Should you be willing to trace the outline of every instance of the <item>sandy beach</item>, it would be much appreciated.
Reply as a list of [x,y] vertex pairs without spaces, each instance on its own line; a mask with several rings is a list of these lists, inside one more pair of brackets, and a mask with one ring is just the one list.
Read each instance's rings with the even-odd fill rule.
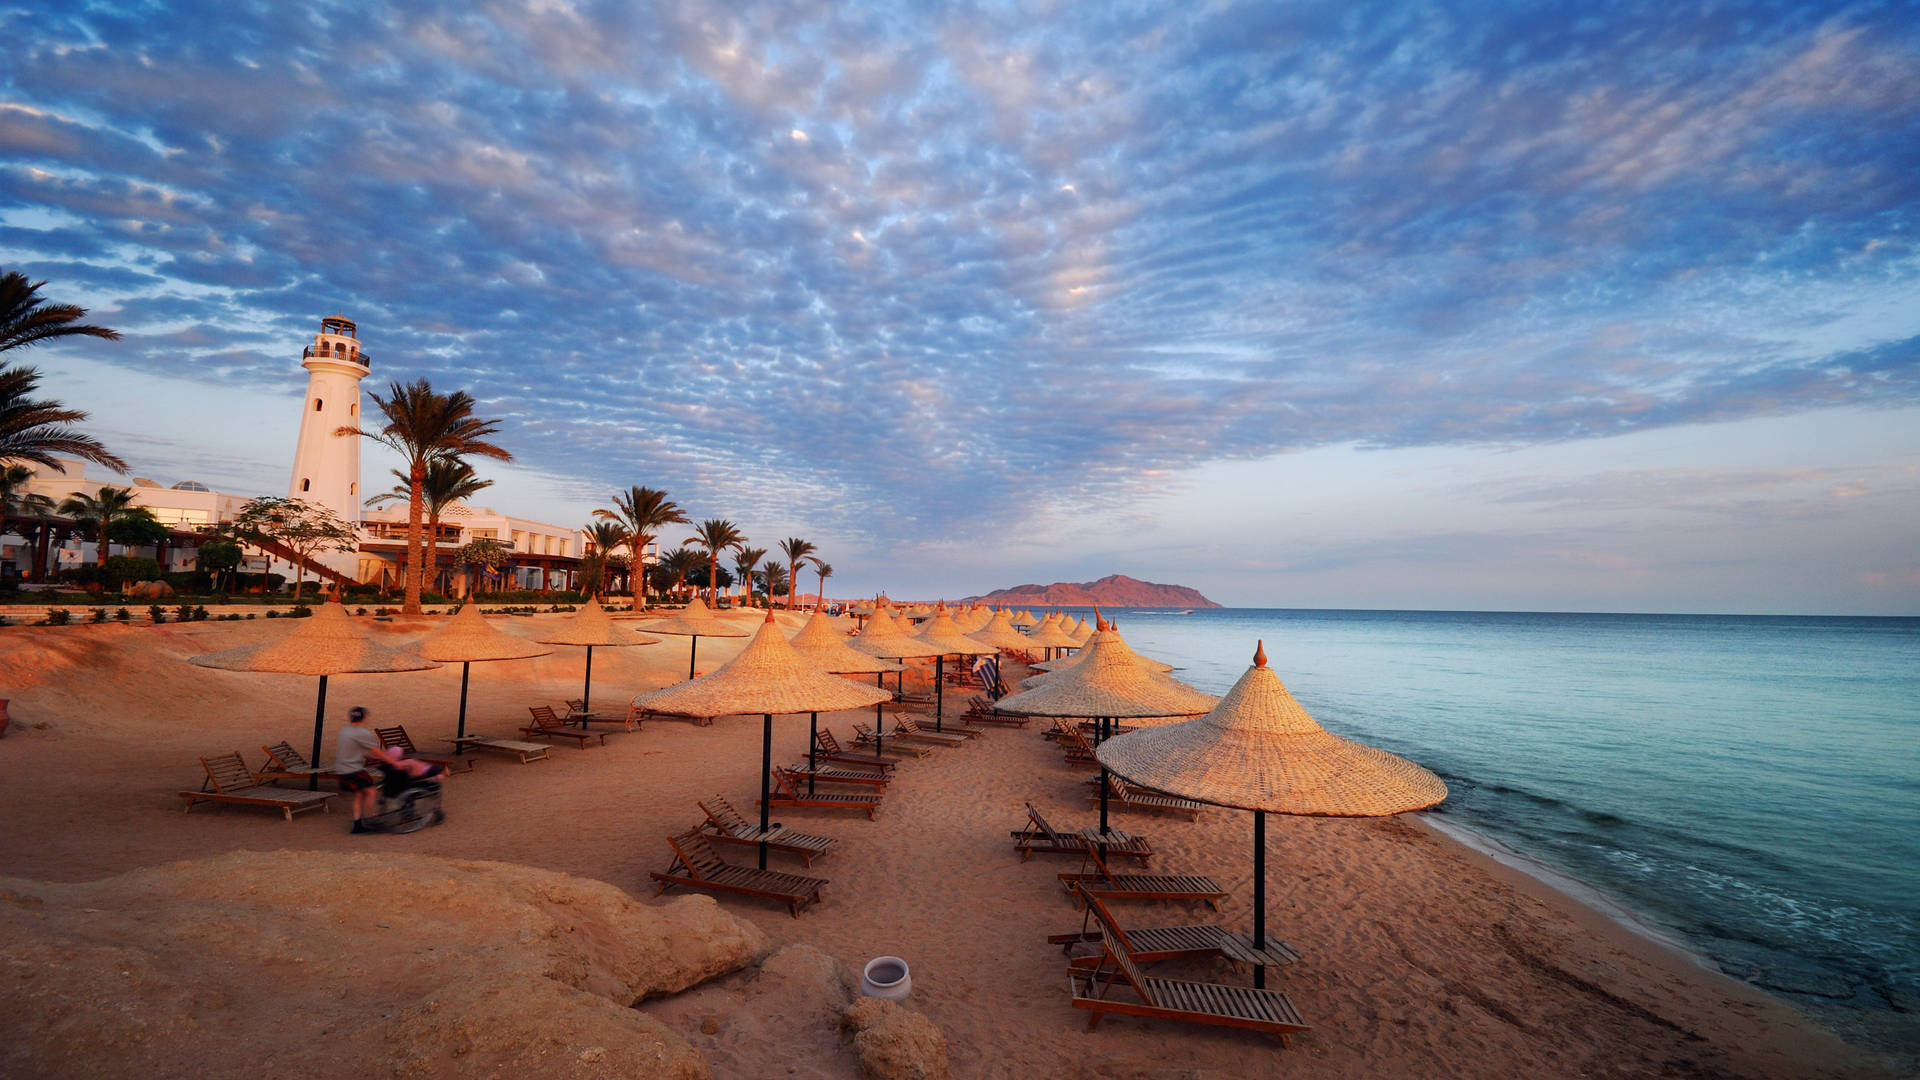
[[[808,872],[831,879],[822,902],[794,919],[778,904],[728,897],[719,906],[762,932],[772,947],[807,944],[856,971],[872,955],[899,954],[912,964],[911,1005],[943,1033],[953,1075],[969,1077],[1491,1076],[1895,1076],[1895,1061],[1842,1043],[1781,1002],[1727,978],[1411,818],[1382,820],[1276,819],[1270,829],[1271,927],[1304,958],[1272,975],[1314,1028],[1285,1048],[1271,1035],[1115,1016],[1093,1033],[1069,1003],[1064,959],[1044,936],[1079,929],[1081,918],[1055,878],[1072,860],[1018,857],[1007,838],[1030,800],[1064,828],[1094,824],[1083,773],[1068,769],[1037,723],[901,764],[877,820],[844,810],[780,810],[775,819],[842,842]],[[493,756],[446,784],[447,824],[408,836],[349,836],[346,803],[292,820],[249,807],[182,811],[176,792],[199,786],[198,755],[237,750],[257,765],[262,742],[310,740],[315,679],[202,670],[185,659],[284,632],[275,622],[12,629],[0,633],[0,695],[11,699],[12,727],[0,744],[7,827],[0,830],[0,877],[65,885],[238,852],[394,854],[495,861],[594,879],[649,905],[663,905],[646,874],[668,864],[666,836],[699,820],[695,800],[719,793],[750,813],[758,790],[759,718],[721,718],[709,727],[663,718],[584,750],[557,744],[549,761],[524,765]],[[636,1006],[695,1049],[718,1077],[859,1075],[841,1037],[774,993],[751,966]],[[1217,916],[1203,905],[1116,904],[1125,925],[1250,924],[1250,816],[1213,808],[1197,820],[1123,813],[1116,824],[1151,837],[1151,871],[1209,873],[1234,894]],[[332,678],[329,682],[327,751],[349,705],[368,705],[376,723],[403,722],[423,745],[453,731],[460,670]],[[550,657],[473,666],[468,730],[509,736],[534,706],[579,696],[584,650],[558,647]],[[603,711],[685,676],[686,638],[594,653],[594,700]],[[17,955],[1,993],[0,1044],[33,1037],[31,976]],[[247,1075],[248,1040],[276,1038],[263,1030],[220,1045],[204,1075]],[[774,761],[804,757],[807,717],[776,717]],[[87,1075],[77,1049],[28,1049],[43,1075]],[[1176,963],[1158,974],[1245,983],[1249,976],[1221,962]],[[385,644],[403,643],[438,622],[357,620]],[[745,641],[701,639],[701,670],[711,671]],[[486,1075],[472,1057],[424,1067],[423,1075]],[[527,637],[564,616],[498,619],[501,628]],[[820,718],[847,743],[866,710]],[[608,1061],[603,1075],[654,1075],[634,1063]],[[799,861],[774,856],[774,867],[801,872]]]

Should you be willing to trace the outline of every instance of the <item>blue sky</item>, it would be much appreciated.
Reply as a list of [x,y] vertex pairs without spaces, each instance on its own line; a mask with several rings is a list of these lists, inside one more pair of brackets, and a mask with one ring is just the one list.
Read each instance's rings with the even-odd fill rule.
[[40,350],[49,389],[80,408],[143,476],[281,493],[297,422],[298,354],[325,313],[355,317],[381,380],[421,377],[475,393],[517,457],[490,502],[568,524],[632,483],[666,488],[692,515],[733,517],[757,543],[806,535],[837,568],[829,592],[929,596],[1118,572],[1194,585],[1225,604],[1917,613],[1920,601],[1920,19],[1911,5],[1519,5],[548,3],[36,5],[0,9],[10,48],[0,71],[0,256],[127,335]]

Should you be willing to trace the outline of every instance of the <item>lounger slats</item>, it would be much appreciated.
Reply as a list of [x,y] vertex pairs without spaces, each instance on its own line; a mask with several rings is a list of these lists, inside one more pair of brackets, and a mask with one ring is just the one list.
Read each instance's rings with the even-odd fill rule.
[[723,796],[716,795],[698,803],[708,820],[704,833],[709,839],[729,843],[758,845],[764,841],[770,849],[800,856],[809,867],[813,858],[830,853],[838,847],[838,839],[799,832],[782,826],[773,826],[764,833],[740,815]]
[[200,758],[206,778],[201,791],[182,791],[178,793],[185,800],[184,811],[189,812],[197,802],[208,802],[263,806],[282,810],[286,819],[290,822],[294,813],[317,808],[327,813],[332,792],[290,790],[263,786],[246,766],[238,751],[226,755],[204,756]]
[[[778,900],[789,905],[790,913],[797,917],[801,908],[820,899],[820,889],[827,884],[828,880],[725,863],[713,851],[703,833],[697,829],[667,838],[674,853],[674,861],[666,870],[648,875],[660,883],[660,893],[676,886],[719,892],[730,892]],[[685,868],[685,874],[675,874],[675,867]]]

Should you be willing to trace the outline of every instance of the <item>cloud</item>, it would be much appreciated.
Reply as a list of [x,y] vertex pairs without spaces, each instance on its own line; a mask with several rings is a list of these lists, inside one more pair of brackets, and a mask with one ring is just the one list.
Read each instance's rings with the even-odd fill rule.
[[[907,542],[997,534],[1051,505],[1111,515],[1172,470],[1318,445],[1531,444],[1849,404],[1901,406],[1920,400],[1920,262],[1911,227],[1920,186],[1920,108],[1912,91],[1920,31],[1893,11],[1613,8],[1584,15],[1439,6],[1139,6],[1100,3],[1015,11],[678,1],[649,14],[602,3],[89,8],[10,17],[13,65],[0,122],[0,240],[20,265],[128,334],[89,353],[111,363],[274,390],[298,381],[292,364],[320,314],[357,318],[381,379],[422,376],[473,391],[531,467],[609,489],[649,482],[713,513],[796,516],[851,536],[883,520]],[[1868,328],[1848,316],[1866,308],[1896,312]]]

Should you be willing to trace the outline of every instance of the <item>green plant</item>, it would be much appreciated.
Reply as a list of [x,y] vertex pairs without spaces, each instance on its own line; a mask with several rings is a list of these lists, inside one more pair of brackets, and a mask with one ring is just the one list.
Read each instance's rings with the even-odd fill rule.
[[312,616],[313,612],[311,607],[303,603],[301,604],[296,604],[292,611],[288,613],[288,617],[293,618],[306,618]]
[[106,608],[97,608],[93,608],[90,621],[97,624],[106,622],[108,619],[108,614]]
[[[268,609],[265,614],[268,619],[275,619],[279,617],[279,612],[275,609]],[[249,618],[253,617],[252,613],[249,613]]]
[[355,608],[354,614],[358,616],[366,616],[368,613],[368,609],[363,606]]
[[113,616],[116,621],[124,623],[130,621],[131,613],[127,607],[122,606],[116,609]]
[[61,626],[68,625],[72,614],[66,609],[62,608],[48,609],[44,622],[45,625]]
[[149,605],[148,611],[152,622],[156,624],[163,622],[165,615],[165,608],[158,604]]
[[174,621],[184,623],[192,620],[193,612],[192,605],[183,603],[176,608]]
[[257,613],[249,612],[244,615],[247,620],[252,620],[257,617]]
[[98,579],[108,588],[118,589],[130,583],[161,579],[160,563],[155,558],[121,555],[114,555],[107,559]]

